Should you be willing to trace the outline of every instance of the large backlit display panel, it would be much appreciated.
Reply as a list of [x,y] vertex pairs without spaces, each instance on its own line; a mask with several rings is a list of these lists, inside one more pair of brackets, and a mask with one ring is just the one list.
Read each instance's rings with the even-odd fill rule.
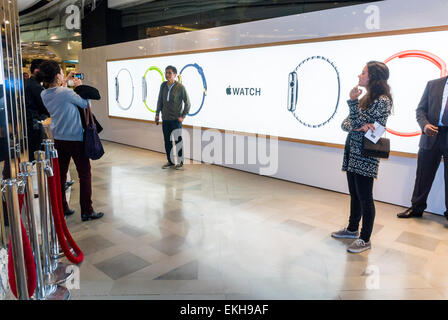
[[415,119],[415,110],[422,95],[427,81],[447,74],[444,59],[448,60],[448,46],[443,45],[448,37],[448,31],[431,32],[306,43],[174,55],[111,61],[107,61],[109,116],[145,120],[154,120],[159,89],[164,77],[165,66],[172,65],[177,67],[180,81],[185,85],[192,104],[190,112],[184,123],[188,125],[278,136],[287,138],[329,143],[344,144],[346,135],[339,126],[348,114],[347,100],[349,91],[357,84],[359,75],[366,62],[376,60],[387,62],[391,73],[390,83],[394,100],[393,115],[389,118],[388,125],[392,151],[416,153],[418,149],[419,128]]

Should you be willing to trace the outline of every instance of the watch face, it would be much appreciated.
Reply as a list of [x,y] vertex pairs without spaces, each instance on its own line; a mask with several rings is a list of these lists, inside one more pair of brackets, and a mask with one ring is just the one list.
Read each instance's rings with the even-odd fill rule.
[[116,100],[118,103],[119,95],[119,88],[118,77],[116,77],[115,80],[115,86],[116,96]]
[[[288,103],[287,108],[293,115],[300,124],[310,128],[319,128],[326,124],[332,120],[337,111],[340,97],[340,82],[339,73],[335,65],[328,58],[321,56],[311,56],[302,61],[293,72],[290,73],[288,79]],[[326,92],[317,99],[313,93],[317,87],[324,87]],[[300,101],[298,98],[300,94]]]
[[297,101],[298,89],[297,77],[297,73],[294,71],[289,74],[288,81],[288,102],[287,106],[288,110],[292,112],[296,110]]
[[[132,76],[129,70],[123,67],[118,73],[115,79],[115,86],[116,100],[118,108],[126,111],[126,110],[130,109],[133,103],[134,97],[134,86]],[[121,93],[120,90],[120,80],[121,82]]]
[[144,78],[142,78],[142,100],[145,101],[146,101],[147,97],[147,86],[146,79]]

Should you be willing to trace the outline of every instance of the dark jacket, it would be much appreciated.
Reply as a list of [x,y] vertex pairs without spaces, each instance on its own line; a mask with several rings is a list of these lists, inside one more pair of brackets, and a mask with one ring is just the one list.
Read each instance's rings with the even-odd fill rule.
[[49,112],[44,105],[41,97],[41,93],[44,89],[38,81],[33,77],[31,77],[25,81],[25,100],[27,116],[34,119],[42,120],[50,116]]
[[169,101],[167,101],[169,88],[166,81],[161,84],[158,98],[156,114],[157,116],[162,111],[162,120],[176,120],[180,117],[184,118],[188,115],[190,108],[191,104],[188,95],[184,86],[180,83],[176,81],[171,89],[170,94]]
[[440,111],[441,113],[443,94],[444,90],[448,77],[444,77],[439,79],[433,80],[428,82],[420,102],[416,110],[416,115],[417,121],[422,131],[422,135],[420,139],[419,147],[423,149],[431,149],[435,142],[436,142],[437,136],[428,136],[423,132],[425,125],[430,124],[437,126],[439,125]]
[[25,81],[24,89],[25,95],[26,117],[28,140],[28,152],[30,161],[34,161],[34,152],[42,149],[41,144],[42,140],[46,138],[45,132],[40,121],[45,119],[50,116],[49,112],[44,105],[41,97],[41,93],[44,89],[39,82],[33,76]]
[[[75,92],[84,99],[100,100],[101,98],[99,92],[96,88],[86,85],[80,85],[74,89]],[[78,107],[78,110],[80,114],[81,123],[84,130],[84,133],[86,128],[85,109]],[[99,133],[104,130],[103,129],[103,128],[97,120],[95,116],[92,111],[93,118],[96,125],[97,133]]]

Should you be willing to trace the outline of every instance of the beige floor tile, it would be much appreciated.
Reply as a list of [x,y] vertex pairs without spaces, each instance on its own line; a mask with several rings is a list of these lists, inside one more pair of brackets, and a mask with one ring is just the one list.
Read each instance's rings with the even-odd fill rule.
[[[372,239],[372,249],[359,255],[347,254],[346,249],[350,242],[332,239],[329,233],[347,225],[350,199],[347,195],[216,166],[202,164],[186,165],[182,172],[159,169],[166,159],[163,154],[113,143],[105,142],[106,154],[101,160],[92,163],[94,204],[105,213],[104,219],[81,223],[79,212],[67,220],[76,242],[85,243],[91,239],[99,239],[98,247],[87,243],[85,262],[80,266],[80,290],[72,290],[74,299],[234,299],[448,299],[448,223],[444,217],[427,214],[421,219],[397,219],[396,214],[404,208],[376,201],[376,225]],[[126,252],[147,261],[150,265],[114,281],[92,265],[118,257]],[[78,211],[79,185],[75,184],[70,193],[70,205]],[[379,271],[379,283],[370,274],[373,269]],[[77,180],[76,172],[72,166],[71,174]],[[178,251],[171,247],[181,244]]]

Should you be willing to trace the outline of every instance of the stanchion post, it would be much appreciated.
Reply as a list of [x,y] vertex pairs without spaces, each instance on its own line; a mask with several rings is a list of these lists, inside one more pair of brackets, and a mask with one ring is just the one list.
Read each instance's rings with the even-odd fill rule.
[[19,300],[29,300],[27,286],[25,262],[24,255],[22,238],[22,234],[20,213],[18,195],[18,188],[16,180],[6,180],[4,183],[6,203],[8,214],[8,218],[10,226],[11,238],[11,243],[14,262],[15,279],[17,291],[17,296]]
[[33,201],[34,194],[32,180],[32,162],[20,163],[21,174],[19,175],[25,184],[24,200],[26,216],[29,230],[28,230],[34,255],[35,262],[36,266],[37,284],[35,295],[37,300],[43,300],[45,297],[45,280],[43,275],[42,262],[42,256],[41,247],[39,241],[38,228],[35,216]]
[[[50,249],[53,275],[55,284],[60,284],[64,283],[69,280],[74,276],[74,271],[67,272],[68,268],[67,264],[57,261],[61,256],[59,250],[59,244],[57,239],[55,227],[54,223],[54,219],[50,218],[50,229],[51,233],[50,244]],[[45,154],[46,158],[51,166],[51,168],[54,168],[54,159],[58,157],[57,151],[55,150],[53,141],[51,139],[47,139],[41,144],[44,146]],[[52,218],[55,213],[52,210],[50,205],[50,212]],[[51,203],[51,201],[48,194],[48,203]],[[58,189],[57,192],[61,192]]]
[[4,216],[5,213],[3,208],[3,194],[4,193],[0,192],[0,249],[2,248],[6,248],[7,243],[6,236],[6,232]]
[[[51,217],[53,215],[52,210],[49,204],[50,218],[50,235],[49,241],[50,253],[52,262],[51,267],[54,272],[57,268],[57,260],[60,256],[59,246],[57,237],[54,224],[54,220]],[[52,154],[54,150],[54,144],[51,139],[46,139],[41,145],[44,146],[45,154],[45,159],[49,161],[51,168],[54,168]],[[49,199],[47,203],[50,203]]]
[[68,300],[70,297],[70,291],[64,287],[57,284],[62,282],[57,276],[52,269],[52,263],[49,240],[50,236],[49,231],[49,226],[50,222],[49,218],[49,206],[47,206],[48,195],[47,182],[47,176],[52,176],[53,174],[52,169],[48,166],[48,162],[45,158],[45,152],[41,151],[36,151],[35,154],[38,182],[39,198],[41,218],[42,238],[42,244],[43,270],[46,284],[45,289],[45,300]]
[[36,160],[37,177],[38,185],[39,201],[41,224],[42,249],[43,267],[44,277],[46,277],[45,282],[48,283],[51,281],[51,263],[50,259],[49,236],[48,223],[49,219],[48,214],[47,199],[46,176],[45,170],[47,165],[45,158],[45,153],[42,151],[36,151],[34,155]]

